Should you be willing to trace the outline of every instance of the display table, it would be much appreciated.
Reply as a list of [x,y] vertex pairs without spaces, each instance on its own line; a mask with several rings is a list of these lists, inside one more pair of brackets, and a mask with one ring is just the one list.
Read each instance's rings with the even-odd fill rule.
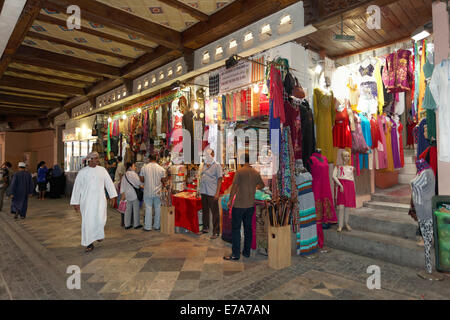
[[175,226],[183,228],[188,230],[194,233],[199,233],[199,226],[198,211],[202,209],[202,204],[200,198],[196,198],[195,193],[191,192],[182,192],[172,196],[172,204],[175,208]]

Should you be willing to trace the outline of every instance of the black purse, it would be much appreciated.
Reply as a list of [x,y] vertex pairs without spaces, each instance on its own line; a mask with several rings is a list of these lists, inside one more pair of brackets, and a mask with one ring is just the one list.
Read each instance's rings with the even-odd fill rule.
[[136,193],[138,200],[141,201],[143,200],[143,192],[142,188],[137,188],[133,186],[135,185],[131,184],[126,175],[126,174],[125,172],[125,177],[127,181],[130,185],[131,186],[133,187]]

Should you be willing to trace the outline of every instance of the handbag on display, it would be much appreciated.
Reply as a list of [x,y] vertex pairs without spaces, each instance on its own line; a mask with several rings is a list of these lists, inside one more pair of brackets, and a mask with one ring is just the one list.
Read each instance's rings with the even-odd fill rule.
[[97,122],[97,118],[95,118],[92,130],[91,136],[98,136],[99,132],[99,127]]
[[300,84],[299,83],[297,77],[295,77],[295,85],[293,89],[292,94],[293,96],[299,99],[301,99],[305,98],[305,94],[304,90]]
[[134,185],[130,183],[130,182],[127,177],[125,173],[125,178],[130,185],[131,186],[133,187],[136,193],[138,200],[141,201],[143,200],[143,189],[139,187],[139,188],[134,187]]

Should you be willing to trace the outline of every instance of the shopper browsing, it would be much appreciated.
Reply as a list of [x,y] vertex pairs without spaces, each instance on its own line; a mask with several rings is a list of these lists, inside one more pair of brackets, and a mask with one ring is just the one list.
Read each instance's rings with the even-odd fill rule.
[[252,240],[252,219],[254,212],[254,205],[256,189],[260,189],[264,188],[264,183],[259,173],[249,165],[249,155],[247,152],[243,155],[244,159],[244,163],[235,175],[230,196],[230,202],[235,197],[234,203],[232,209],[232,255],[222,257],[226,260],[240,260],[240,251],[241,237],[240,232],[242,222],[244,227],[244,248],[242,253],[246,258],[250,257],[251,244]]
[[[161,193],[163,183],[166,181],[166,171],[156,162],[157,156],[154,154],[150,154],[149,159],[150,162],[141,169],[140,176],[141,182],[144,182],[144,200],[146,208],[145,213],[145,218],[144,231],[150,231],[153,229],[158,230],[160,229],[160,223]],[[153,225],[153,206],[155,210],[155,220]]]

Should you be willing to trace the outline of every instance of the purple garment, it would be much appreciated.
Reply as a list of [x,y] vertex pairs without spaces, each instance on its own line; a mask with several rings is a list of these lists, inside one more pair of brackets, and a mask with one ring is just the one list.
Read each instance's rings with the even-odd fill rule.
[[298,107],[293,107],[288,101],[284,101],[285,105],[286,125],[290,127],[292,143],[293,144],[294,156],[295,159],[302,159],[302,135],[301,120],[301,116],[300,111]]
[[390,120],[392,125],[391,130],[392,150],[393,156],[394,168],[397,169],[402,167],[401,162],[399,148],[398,132],[397,128],[397,124],[392,119]]
[[365,88],[370,89],[371,94],[373,99],[377,99],[378,98],[378,94],[377,83],[373,81],[368,81],[366,82],[362,82],[360,85],[361,88]]
[[417,127],[414,129],[416,137],[417,147],[417,159],[429,146],[429,141],[425,138],[424,133],[424,127],[427,123],[427,119],[422,119]]

